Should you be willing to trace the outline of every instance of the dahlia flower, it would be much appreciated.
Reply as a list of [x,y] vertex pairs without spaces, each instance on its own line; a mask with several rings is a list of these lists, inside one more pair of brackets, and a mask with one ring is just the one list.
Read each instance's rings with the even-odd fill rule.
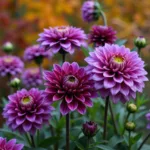
[[85,123],[82,125],[82,130],[85,136],[91,137],[95,136],[95,135],[97,131],[97,124],[94,122],[90,121]]
[[97,46],[103,46],[107,43],[109,44],[113,44],[116,40],[116,31],[112,29],[114,28],[106,26],[101,26],[95,25],[93,26],[92,27],[92,28],[88,37],[90,43],[96,44],[94,45]]
[[24,145],[22,144],[16,144],[16,139],[12,139],[7,142],[6,139],[7,138],[4,138],[0,137],[0,150],[22,150]]
[[45,49],[49,49],[54,53],[60,52],[61,53],[67,52],[73,55],[75,47],[76,48],[80,48],[83,44],[86,39],[86,34],[85,36],[84,31],[79,28],[72,27],[66,26],[62,26],[58,27],[53,27],[55,28],[50,27],[49,29],[44,29],[44,32],[38,35],[41,37],[38,40],[38,41],[44,48]]
[[32,46],[31,46],[25,49],[24,55],[24,59],[27,61],[35,60],[39,58],[46,58],[47,56],[47,58],[53,55],[52,54],[52,53],[48,51],[44,51],[46,50],[42,47],[38,45],[34,45]]
[[0,76],[4,76],[9,75],[16,76],[22,73],[23,67],[24,69],[24,63],[20,60],[21,59],[15,56],[2,56],[4,57],[0,57]]
[[146,118],[149,123],[148,122],[147,129],[150,129],[150,112],[146,114]]
[[100,11],[101,8],[100,5],[97,1],[93,0],[88,0],[86,1],[85,1],[82,7],[82,17],[84,21],[89,22],[97,21],[99,18],[101,9]]
[[142,92],[143,89],[145,85],[144,86],[144,81],[148,80],[146,76],[145,76],[147,73],[144,68],[144,61],[141,60],[138,55],[137,52],[132,52],[127,48],[123,46],[105,44],[105,46],[103,47],[97,47],[95,51],[90,53],[90,56],[85,59],[88,64],[89,64],[89,68],[93,74],[93,78],[96,82],[95,84],[95,88],[99,91],[102,97],[105,98],[108,96],[110,96],[113,102],[116,103],[119,101],[123,102],[123,103],[127,102],[131,98],[135,99],[136,95],[136,92]]
[[94,85],[94,83],[92,79],[91,80],[91,75],[87,73],[85,68],[80,68],[78,64],[75,62],[74,62],[71,64],[67,62],[63,63],[62,67],[58,65],[54,65],[54,68],[52,72],[49,71],[45,72],[44,77],[46,81],[46,85],[47,87],[45,91],[46,99],[51,102],[51,103],[56,101],[61,100],[60,111],[63,114],[61,115],[65,115],[71,111],[77,110],[80,114],[84,114],[86,111],[86,106],[88,107],[92,107],[93,103],[92,104],[91,98],[95,96]]
[[6,120],[6,124],[13,130],[17,130],[20,132],[29,132],[32,134],[34,134],[36,130],[41,128],[44,123],[47,123],[51,116],[50,114],[53,108],[51,107],[49,103],[44,100],[44,95],[43,91],[39,91],[38,89],[32,88],[31,90],[27,91],[26,89],[22,89],[22,90],[16,92],[15,94],[8,96],[9,100],[7,105],[5,107],[3,113],[3,115]]
[[22,75],[22,81],[25,87],[29,88],[30,87],[36,87],[40,86],[43,82],[43,80],[41,76],[39,68],[28,68],[30,69],[26,69]]

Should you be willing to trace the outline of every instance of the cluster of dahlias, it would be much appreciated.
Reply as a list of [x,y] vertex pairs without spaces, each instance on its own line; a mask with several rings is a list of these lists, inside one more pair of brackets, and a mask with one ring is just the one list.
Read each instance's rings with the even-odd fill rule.
[[[8,96],[9,100],[3,111],[3,116],[6,120],[6,124],[14,131],[18,131],[21,133],[29,132],[30,134],[34,135],[37,130],[41,129],[43,124],[48,123],[51,117],[51,113],[54,108],[50,105],[57,101],[60,101],[60,111],[62,115],[66,115],[73,111],[77,111],[82,115],[86,113],[86,108],[93,106],[92,98],[96,97],[98,92],[101,97],[105,99],[108,97],[115,103],[121,102],[125,103],[132,99],[136,99],[136,92],[142,92],[144,87],[144,82],[149,80],[146,78],[147,73],[144,68],[144,62],[139,56],[137,52],[132,52],[124,46],[119,46],[115,43],[116,39],[116,32],[111,27],[94,25],[87,37],[82,29],[70,26],[51,27],[47,29],[44,29],[43,33],[39,34],[39,39],[37,40],[41,45],[34,45],[27,48],[24,53],[24,57],[25,61],[34,61],[40,66],[44,58],[48,58],[53,56],[53,54],[59,53],[63,55],[68,53],[73,54],[76,49],[80,49],[85,44],[85,40],[87,40],[94,45],[94,51],[89,53],[90,56],[84,59],[89,64],[85,67],[80,67],[77,62],[70,63],[64,61],[62,65],[57,64],[53,65],[52,71],[43,71],[46,89],[42,90],[37,89],[38,86],[42,85],[43,81],[40,68],[34,68],[26,69],[23,73],[24,64],[18,57],[9,55],[0,58],[0,76],[17,76],[22,73],[22,82],[25,87],[32,89],[27,90],[23,88]],[[98,19],[100,15],[100,5],[95,0],[89,0],[84,3],[82,10],[84,20],[90,22]],[[97,124],[90,121],[83,124],[83,132],[85,136],[92,137],[97,133]],[[21,145],[15,144],[16,140],[12,140],[7,143],[6,139],[0,138],[0,149],[4,149],[21,150],[23,146]],[[150,116],[148,113],[146,116],[149,121]]]

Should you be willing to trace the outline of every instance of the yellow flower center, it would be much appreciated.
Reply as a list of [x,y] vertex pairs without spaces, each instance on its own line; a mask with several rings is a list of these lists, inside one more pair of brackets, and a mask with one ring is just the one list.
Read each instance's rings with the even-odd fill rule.
[[5,58],[4,57],[4,62],[7,63],[11,63],[13,60],[13,58],[9,57]]
[[116,56],[113,58],[114,62],[115,62],[119,64],[123,63],[124,62],[124,58],[120,56]]
[[29,71],[31,72],[29,73],[34,74],[36,74],[40,71],[37,69],[33,69]]
[[31,104],[33,101],[32,97],[28,96],[26,97],[24,97],[21,101],[22,104],[25,105]]
[[60,26],[62,27],[57,27],[57,31],[60,32],[64,32],[68,30],[68,27],[64,26]]

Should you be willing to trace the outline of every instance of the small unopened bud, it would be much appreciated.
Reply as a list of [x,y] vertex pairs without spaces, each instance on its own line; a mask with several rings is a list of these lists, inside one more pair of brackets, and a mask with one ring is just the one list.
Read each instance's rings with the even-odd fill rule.
[[144,48],[147,44],[146,39],[142,36],[140,36],[136,38],[134,42],[136,47],[140,48]]
[[21,83],[20,79],[16,78],[15,78],[11,80],[10,85],[10,86],[14,88],[18,88],[19,87]]
[[126,122],[125,127],[126,130],[129,131],[133,131],[134,130],[136,126],[134,122]]
[[82,130],[85,136],[90,137],[91,137],[95,136],[98,130],[97,129],[97,124],[91,121],[87,122],[82,125]]
[[130,103],[127,105],[127,109],[129,113],[135,113],[137,111],[137,107],[134,103]]
[[4,43],[4,44],[2,48],[5,53],[11,53],[13,51],[14,47],[12,43],[11,42],[8,42]]

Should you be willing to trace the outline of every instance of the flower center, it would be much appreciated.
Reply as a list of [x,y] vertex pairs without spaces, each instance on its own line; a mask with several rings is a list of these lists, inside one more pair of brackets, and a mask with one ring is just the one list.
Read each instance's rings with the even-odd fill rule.
[[21,102],[22,106],[28,106],[33,104],[33,98],[31,96],[27,96],[27,97],[22,98]]
[[62,27],[57,27],[57,31],[60,32],[66,32],[68,29],[68,27],[64,26],[60,26]]
[[69,76],[65,76],[64,81],[64,85],[70,88],[76,87],[77,86],[79,82],[77,78],[76,77],[72,75],[67,75]]
[[31,72],[29,73],[34,74],[36,74],[40,71],[37,69],[33,69],[29,71]]
[[4,62],[7,63],[11,63],[13,60],[14,59],[10,57],[6,57],[5,59],[4,57]]
[[119,64],[122,64],[124,62],[124,58],[121,56],[115,56],[113,59],[113,61]]

